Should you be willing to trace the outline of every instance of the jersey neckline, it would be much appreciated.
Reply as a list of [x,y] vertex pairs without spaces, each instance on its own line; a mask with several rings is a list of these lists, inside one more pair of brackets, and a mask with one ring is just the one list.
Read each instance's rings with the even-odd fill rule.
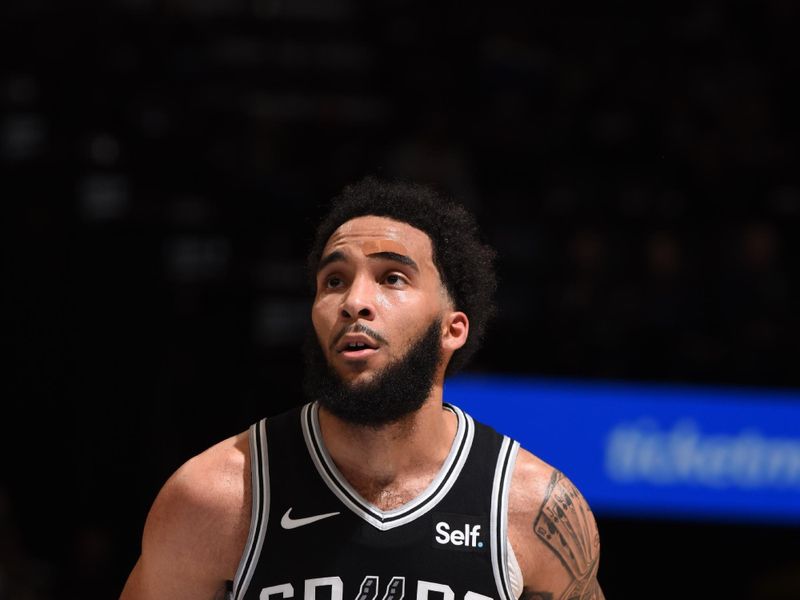
[[349,483],[337,468],[324,445],[319,423],[319,406],[316,401],[305,405],[301,412],[301,425],[306,445],[313,463],[326,485],[352,512],[380,530],[387,530],[411,522],[434,508],[448,492],[460,474],[470,450],[474,436],[475,427],[472,418],[457,407],[447,403],[442,403],[444,408],[453,412],[457,418],[457,430],[448,455],[434,479],[417,497],[395,509],[384,511],[362,497]]

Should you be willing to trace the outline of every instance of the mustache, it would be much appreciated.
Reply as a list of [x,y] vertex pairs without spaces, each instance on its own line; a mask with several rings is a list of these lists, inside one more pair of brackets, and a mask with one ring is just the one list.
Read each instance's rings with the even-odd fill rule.
[[360,333],[365,334],[377,342],[385,345],[388,341],[379,333],[367,326],[361,323],[355,323],[345,327],[336,334],[330,345],[331,348],[334,348],[338,342],[344,335],[352,333]]

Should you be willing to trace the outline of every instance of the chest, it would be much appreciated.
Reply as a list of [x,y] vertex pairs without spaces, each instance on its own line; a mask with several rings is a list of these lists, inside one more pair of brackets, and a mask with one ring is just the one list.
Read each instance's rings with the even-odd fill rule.
[[360,497],[367,503],[384,512],[394,510],[412,502],[417,498],[423,495],[435,478],[436,472],[432,471],[415,477],[408,477],[388,482],[381,482],[358,476],[357,474],[343,474],[344,478],[356,493]]
[[275,427],[261,438],[270,441],[253,463],[253,526],[233,588],[235,600],[276,600],[301,597],[305,600],[400,600],[407,598],[446,600],[511,600],[504,590],[506,533],[503,518],[503,476],[503,452],[508,453],[508,442],[497,435],[484,434],[477,440],[469,422],[454,450],[439,472],[389,485],[347,480],[334,466],[315,440],[313,430],[294,431],[288,427]]

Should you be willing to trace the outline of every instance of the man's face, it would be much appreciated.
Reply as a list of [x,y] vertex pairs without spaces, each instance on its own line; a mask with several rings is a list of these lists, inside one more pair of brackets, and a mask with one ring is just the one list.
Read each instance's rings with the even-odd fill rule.
[[414,343],[402,358],[391,363],[368,380],[353,384],[344,382],[328,363],[314,335],[305,343],[306,371],[303,381],[304,390],[310,399],[318,401],[321,406],[344,421],[361,426],[378,427],[397,422],[420,409],[429,397],[442,362],[441,341],[441,319],[436,319]]
[[[347,384],[356,386],[370,382],[381,370],[403,358],[413,343],[420,339],[432,324],[452,310],[451,305],[433,261],[431,241],[425,233],[407,224],[384,217],[366,216],[347,221],[332,234],[323,251],[316,279],[316,295],[312,310],[312,322],[323,353],[332,370]],[[441,326],[445,332],[448,321],[444,318]]]

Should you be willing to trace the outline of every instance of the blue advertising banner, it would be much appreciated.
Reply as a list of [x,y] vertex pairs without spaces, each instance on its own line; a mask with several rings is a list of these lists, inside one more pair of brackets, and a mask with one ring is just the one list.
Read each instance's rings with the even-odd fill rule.
[[460,376],[445,383],[445,399],[469,412],[475,418],[520,441],[522,446],[565,473],[581,490],[597,515],[697,518],[708,520],[768,521],[800,524],[800,392],[670,385],[561,381],[481,376]]

